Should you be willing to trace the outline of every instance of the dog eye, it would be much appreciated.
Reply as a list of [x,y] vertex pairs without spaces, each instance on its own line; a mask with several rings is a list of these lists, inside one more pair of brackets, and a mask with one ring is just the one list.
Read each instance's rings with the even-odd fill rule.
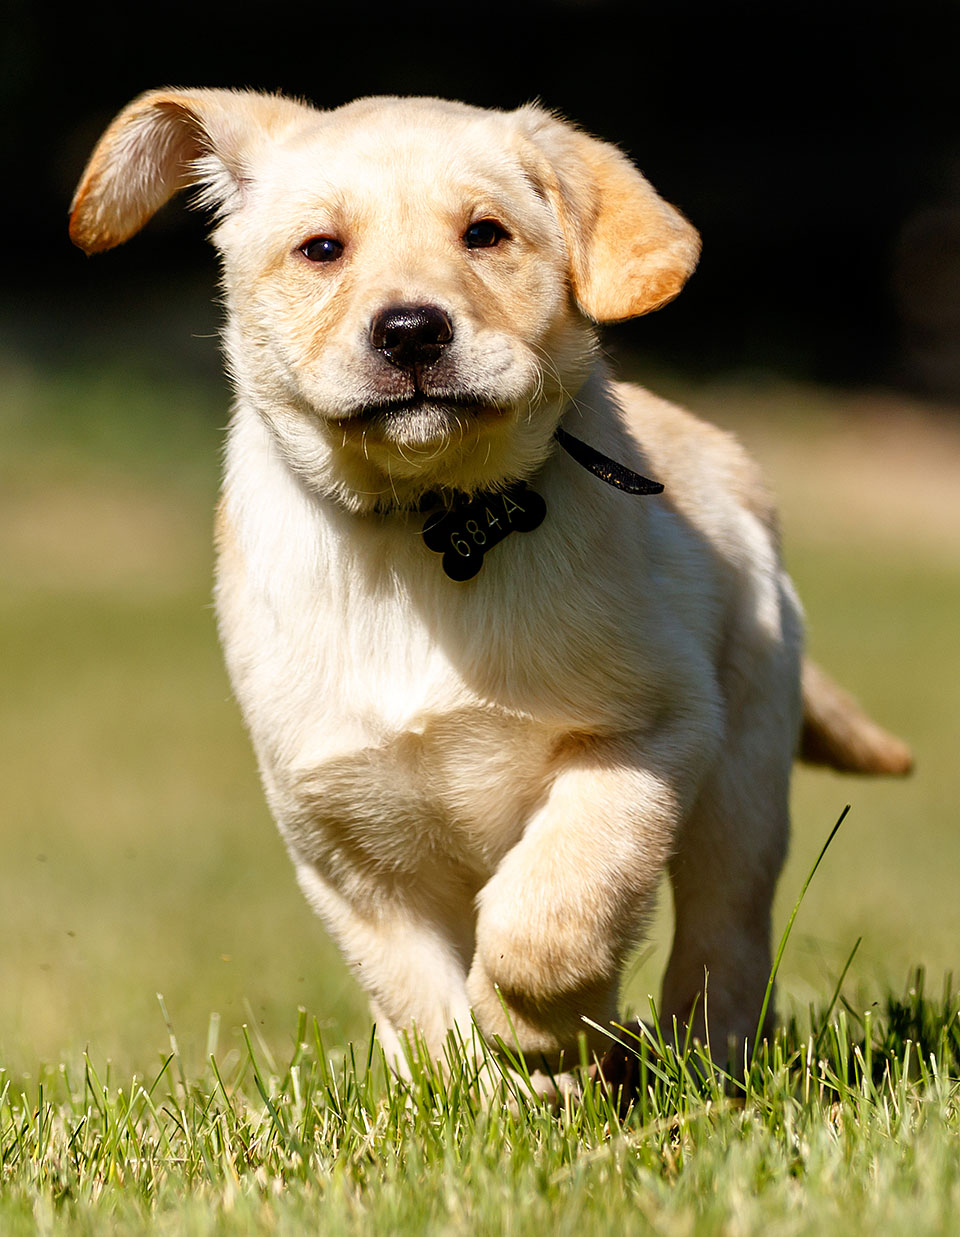
[[309,261],[317,263],[328,263],[336,261],[341,257],[344,247],[341,242],[332,237],[326,236],[318,236],[310,239],[300,247],[300,251]]
[[488,248],[497,246],[501,241],[510,237],[507,231],[498,221],[491,219],[483,219],[475,222],[469,226],[463,235],[463,240],[467,248]]

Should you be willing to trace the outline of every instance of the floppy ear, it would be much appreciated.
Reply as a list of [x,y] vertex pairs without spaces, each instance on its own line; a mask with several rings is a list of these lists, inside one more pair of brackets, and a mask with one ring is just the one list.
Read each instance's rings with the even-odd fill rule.
[[251,149],[264,136],[302,120],[308,109],[290,99],[244,91],[189,89],[165,89],[144,93],[127,106],[104,132],[88,163],[71,205],[70,237],[86,253],[104,251],[132,237],[179,189],[196,184],[204,186],[203,203],[227,210],[240,195]]
[[676,209],[664,201],[635,167],[616,147],[588,136],[571,125],[532,105],[515,113],[536,154],[526,170],[554,205],[570,256],[572,289],[583,312],[598,322],[620,321],[655,310],[676,296],[696,266],[700,249],[699,234]]

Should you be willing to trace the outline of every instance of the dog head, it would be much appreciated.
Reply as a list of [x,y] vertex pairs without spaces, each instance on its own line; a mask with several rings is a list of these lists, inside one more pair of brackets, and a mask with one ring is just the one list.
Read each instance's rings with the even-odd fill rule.
[[444,486],[470,492],[530,476],[543,461],[563,406],[577,391],[593,361],[596,322],[621,320],[656,309],[677,294],[698,260],[698,235],[620,153],[533,105],[503,113],[435,99],[367,98],[327,113],[279,96],[219,90],[162,90],[135,99],[114,121],[95,149],[73,201],[70,236],[87,253],[107,249],[129,239],[179,188],[197,186],[199,202],[217,213],[213,238],[222,258],[227,317],[224,342],[239,398],[265,417],[290,464],[315,488],[357,509],[412,502],[426,490]]

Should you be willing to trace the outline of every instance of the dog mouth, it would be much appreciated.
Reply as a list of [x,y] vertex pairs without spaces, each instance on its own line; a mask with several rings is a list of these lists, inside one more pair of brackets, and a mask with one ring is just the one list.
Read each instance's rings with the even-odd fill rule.
[[346,431],[359,431],[365,434],[372,433],[386,441],[415,445],[463,435],[501,417],[504,410],[491,399],[476,395],[438,395],[419,393],[409,396],[369,402],[337,420],[337,426]]

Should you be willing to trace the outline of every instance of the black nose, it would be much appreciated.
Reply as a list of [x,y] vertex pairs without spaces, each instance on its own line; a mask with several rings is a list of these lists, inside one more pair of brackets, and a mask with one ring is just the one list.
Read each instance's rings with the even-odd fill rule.
[[453,327],[448,314],[438,307],[429,305],[399,305],[386,307],[374,317],[370,329],[370,341],[392,364],[400,368],[409,369],[436,361],[453,336]]

